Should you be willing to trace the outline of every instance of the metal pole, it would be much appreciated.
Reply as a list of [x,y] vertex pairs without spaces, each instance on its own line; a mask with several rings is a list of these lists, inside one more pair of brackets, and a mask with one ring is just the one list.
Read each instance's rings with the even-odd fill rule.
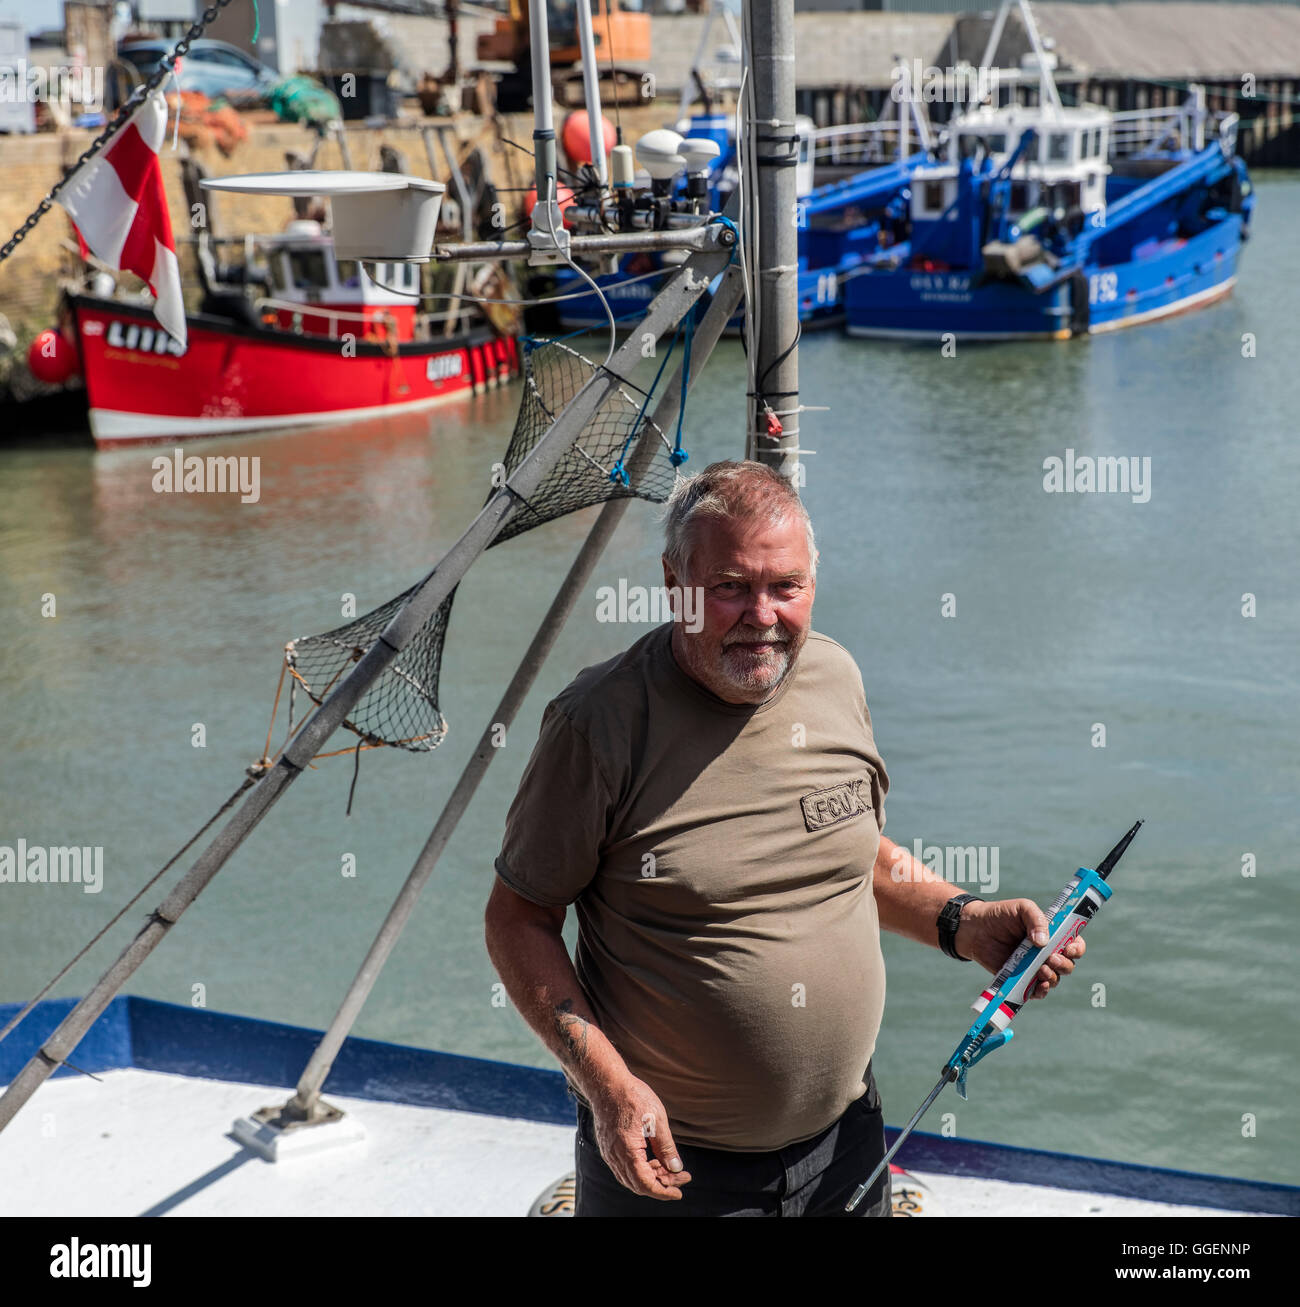
[[[700,251],[713,245],[718,238],[714,231],[694,220],[693,225],[678,229],[588,235],[572,237],[572,255],[585,257],[643,251],[679,250]],[[431,258],[437,262],[510,260],[527,256],[531,247],[527,241],[485,241],[433,248]]]
[[[757,168],[759,235],[757,263],[760,310],[750,444],[756,457],[799,485],[798,288],[798,226],[796,171],[799,149],[795,125],[795,42],[793,0],[747,0],[750,11],[750,43],[754,120],[747,126],[755,141],[754,156]],[[780,425],[779,435],[772,439],[773,417]]]
[[569,240],[558,201],[558,177],[555,134],[552,113],[552,93],[547,0],[529,0],[531,70],[534,112],[534,146],[536,198],[531,217],[529,245],[541,251],[553,252],[558,248],[567,249]]
[[[493,743],[499,726],[509,729],[557,637],[632,500],[626,498],[607,501],[580,550],[477,746],[368,952],[334,1018],[302,1074],[295,1094],[282,1111],[285,1118],[308,1121],[333,1119],[333,1114],[317,1112],[318,1097],[334,1062],[417,903],[418,898],[499,749]],[[744,287],[738,266],[730,267],[694,335],[691,385],[742,299]],[[679,366],[656,407],[652,420],[662,429],[676,420],[681,398],[682,370]],[[650,463],[658,443],[657,434],[647,427],[638,441],[628,465],[629,477],[637,483]]]
[[351,171],[353,166],[350,150],[343,121],[339,118],[333,125],[344,169]]
[[[588,119],[591,162],[601,186],[608,181],[599,84],[599,70],[597,64],[590,4],[587,0],[578,0],[578,23],[586,109]],[[617,86],[613,92],[617,100]]]
[[369,688],[433,615],[497,534],[519,500],[526,501],[567,452],[610,394],[640,359],[640,341],[648,331],[656,340],[675,327],[730,260],[726,229],[718,229],[714,249],[693,256],[675,272],[651,304],[639,332],[629,335],[607,366],[593,374],[506,483],[485,506],[339,686],[304,723],[273,768],[267,772],[143,928],[86,996],[80,1000],[0,1097],[0,1132],[71,1052],[113,998],[330,737]]
[[[474,220],[473,201],[456,157],[456,152],[449,137],[453,134],[452,128],[446,125],[435,128],[424,128],[425,147],[431,162],[431,175],[437,175],[432,162],[433,152],[430,144],[429,131],[435,131],[452,180],[454,184],[462,215],[462,240],[469,243],[474,235]],[[469,266],[463,262],[457,264],[452,292],[456,298],[444,328],[444,336],[451,336],[459,326],[466,305],[458,298],[463,294],[469,274]]]

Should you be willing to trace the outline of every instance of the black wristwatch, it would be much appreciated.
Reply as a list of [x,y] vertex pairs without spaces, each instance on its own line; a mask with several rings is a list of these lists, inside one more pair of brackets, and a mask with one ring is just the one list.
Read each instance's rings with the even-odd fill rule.
[[970,901],[984,902],[979,896],[963,893],[950,898],[944,905],[937,918],[938,938],[940,948],[947,956],[959,960],[968,961],[973,960],[960,957],[955,947],[955,940],[963,906]]

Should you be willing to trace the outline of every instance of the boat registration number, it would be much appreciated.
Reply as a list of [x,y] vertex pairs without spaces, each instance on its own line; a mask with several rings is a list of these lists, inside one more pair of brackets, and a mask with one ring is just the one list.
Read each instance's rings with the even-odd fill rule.
[[433,356],[426,361],[426,379],[432,382],[443,381],[461,375],[464,368],[464,356],[459,353]]
[[1091,275],[1089,279],[1090,295],[1090,302],[1094,304],[1115,301],[1118,297],[1118,275],[1113,272],[1105,272]]

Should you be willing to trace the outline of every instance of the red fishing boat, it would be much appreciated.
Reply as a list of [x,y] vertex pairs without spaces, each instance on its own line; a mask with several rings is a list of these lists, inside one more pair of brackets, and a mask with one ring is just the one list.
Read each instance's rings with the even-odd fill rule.
[[158,325],[149,303],[71,293],[62,331],[75,345],[88,398],[90,430],[98,447],[120,446],[280,427],[357,420],[383,413],[420,409],[497,384],[519,373],[519,353],[511,330],[500,332],[483,318],[418,313],[419,267],[385,262],[367,267],[335,258],[332,239],[314,220],[295,220],[282,235],[252,239],[234,285],[208,256],[204,273],[205,294],[198,313],[186,316],[188,342],[183,348]]

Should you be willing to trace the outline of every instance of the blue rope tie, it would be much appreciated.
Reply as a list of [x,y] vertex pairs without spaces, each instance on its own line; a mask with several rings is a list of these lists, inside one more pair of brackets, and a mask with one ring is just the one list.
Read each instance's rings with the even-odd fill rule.
[[679,323],[673,339],[664,355],[654,379],[647,391],[637,418],[624,442],[618,458],[613,465],[609,473],[609,480],[615,484],[621,484],[625,487],[630,486],[630,478],[625,466],[624,461],[631,443],[640,431],[650,400],[656,390],[677,343],[683,325]]
[[729,263],[735,261],[736,255],[740,247],[741,235],[737,226],[733,220],[721,214],[716,214],[710,220],[710,224],[720,224],[730,229],[736,238],[731,248]]

